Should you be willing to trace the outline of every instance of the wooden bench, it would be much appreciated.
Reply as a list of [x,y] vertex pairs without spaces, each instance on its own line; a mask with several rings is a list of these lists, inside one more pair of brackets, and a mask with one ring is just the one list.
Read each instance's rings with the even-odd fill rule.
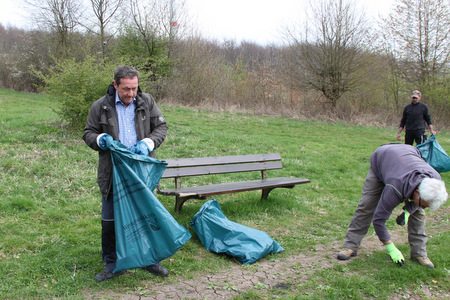
[[[162,178],[174,178],[175,182],[175,188],[166,189],[160,190],[159,185],[157,193],[163,195],[176,196],[175,211],[180,212],[184,202],[189,199],[205,199],[209,196],[221,194],[240,192],[256,190],[262,190],[262,199],[266,200],[270,191],[276,188],[292,188],[296,185],[310,182],[310,180],[301,178],[291,178],[285,177],[267,178],[266,170],[281,169],[282,166],[280,154],[276,153],[272,154],[245,155],[214,157],[186,158],[165,160],[168,164]],[[186,187],[181,187],[181,181],[182,177],[243,172],[249,172],[251,171],[260,171],[262,179],[255,180],[223,183],[198,186]]]

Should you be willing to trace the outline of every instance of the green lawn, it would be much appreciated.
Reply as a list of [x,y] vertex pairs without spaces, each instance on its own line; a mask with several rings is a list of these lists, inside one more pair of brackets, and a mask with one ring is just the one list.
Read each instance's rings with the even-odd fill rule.
[[[57,104],[42,95],[18,93],[0,89],[0,299],[47,299],[51,298],[84,299],[85,295],[113,291],[119,292],[139,285],[144,281],[170,282],[174,276],[163,279],[155,277],[141,270],[132,271],[132,276],[125,276],[99,284],[92,279],[102,268],[100,239],[101,201],[96,181],[97,153],[86,146],[82,140],[82,133],[70,133],[61,128],[54,110]],[[289,189],[277,189],[271,192],[267,201],[261,203],[259,191],[216,196],[225,215],[231,220],[266,232],[283,246],[285,251],[275,255],[280,259],[303,252],[314,250],[318,244],[341,242],[359,199],[363,182],[368,170],[370,154],[381,144],[395,142],[397,128],[381,128],[357,126],[339,123],[330,124],[317,122],[213,112],[160,105],[169,126],[168,138],[157,151],[159,159],[279,152],[285,168],[269,172],[268,176],[307,177],[312,183]],[[386,261],[386,252],[377,251],[366,257],[359,257],[343,267],[339,265],[317,271],[310,281],[297,283],[290,292],[281,296],[287,298],[374,298],[389,299],[394,293],[409,290],[424,298],[435,296],[421,294],[419,287],[425,287],[440,296],[450,294],[449,270],[450,246],[449,221],[446,209],[427,213],[427,219],[440,218],[440,223],[429,229],[434,233],[428,244],[429,254],[437,268],[432,270],[408,262],[402,269]],[[225,270],[238,262],[208,252],[187,224],[205,201],[190,200],[184,204],[182,214],[173,214],[178,222],[190,230],[193,236],[173,257],[169,270],[171,274],[187,278],[198,275]],[[259,174],[234,174],[221,176],[201,177],[189,182],[198,184],[247,178]],[[274,291],[266,290],[249,293],[247,298],[262,299],[280,296]],[[450,150],[450,132],[438,132],[437,139],[444,149]],[[174,197],[157,196],[170,213],[174,213]],[[398,247],[409,259],[409,246],[401,243]],[[389,229],[396,226],[393,217],[388,224]],[[443,173],[443,178],[448,184],[450,173]],[[170,186],[172,181],[162,181],[162,186]]]

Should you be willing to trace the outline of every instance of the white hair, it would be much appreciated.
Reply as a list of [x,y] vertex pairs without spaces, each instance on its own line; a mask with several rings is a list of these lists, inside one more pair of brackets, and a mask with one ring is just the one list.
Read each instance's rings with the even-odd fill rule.
[[436,210],[444,203],[445,203],[448,198],[448,194],[446,191],[445,183],[441,180],[433,178],[424,178],[418,187],[420,198],[428,203],[430,210]]

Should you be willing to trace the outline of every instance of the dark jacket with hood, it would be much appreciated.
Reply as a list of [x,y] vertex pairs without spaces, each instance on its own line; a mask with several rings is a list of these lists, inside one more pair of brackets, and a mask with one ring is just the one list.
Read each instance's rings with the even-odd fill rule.
[[440,174],[422,159],[420,152],[417,148],[406,144],[388,144],[379,147],[372,155],[370,159],[371,168],[378,179],[385,184],[378,204],[373,217],[373,224],[377,235],[381,241],[386,241],[390,240],[390,236],[386,228],[386,223],[396,206],[406,201],[406,208],[412,215],[419,207],[407,199],[412,199],[414,191],[419,185],[424,178],[430,178],[441,179]]
[[[83,139],[88,146],[99,152],[98,177],[98,183],[103,197],[107,196],[112,186],[112,162],[109,150],[104,151],[97,145],[97,138],[99,134],[106,133],[112,136],[114,140],[119,140],[119,127],[115,104],[116,89],[112,83],[108,89],[106,95],[94,102],[91,106],[83,136]],[[164,118],[154,99],[150,94],[144,93],[139,88],[136,97],[135,122],[136,133],[138,140],[149,138],[153,141],[156,150],[165,139],[168,127]],[[149,156],[156,157],[153,150]]]

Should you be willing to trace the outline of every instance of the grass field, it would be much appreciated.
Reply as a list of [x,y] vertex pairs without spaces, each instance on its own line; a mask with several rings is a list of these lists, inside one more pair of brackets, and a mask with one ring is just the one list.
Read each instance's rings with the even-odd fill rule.
[[[191,278],[198,275],[226,270],[239,262],[231,258],[208,253],[187,224],[205,201],[190,200],[184,204],[182,214],[174,214],[174,197],[157,197],[179,223],[189,229],[194,236],[167,262],[162,262],[173,275],[162,279],[140,270],[133,270],[129,276],[123,276],[99,284],[92,279],[102,268],[100,239],[101,201],[96,179],[97,153],[85,145],[81,138],[82,133],[72,133],[60,128],[54,108],[58,105],[42,95],[18,93],[0,89],[0,299],[84,299],[87,295],[137,290],[145,282],[171,283],[176,278]],[[259,191],[216,196],[225,215],[231,220],[266,232],[283,246],[284,252],[263,259],[282,259],[302,252],[313,251],[319,246],[342,241],[360,196],[361,190],[369,165],[369,156],[379,145],[396,141],[397,128],[376,128],[337,123],[331,124],[237,114],[216,113],[200,110],[160,105],[169,125],[168,138],[157,151],[159,159],[279,152],[285,168],[269,172],[268,176],[287,176],[308,178],[312,183],[289,189],[277,189],[271,192],[268,201],[261,202]],[[445,209],[427,213],[427,220],[439,218],[440,222],[428,228],[433,233],[428,243],[429,256],[437,267],[430,270],[409,262],[402,269],[391,263],[385,251],[375,251],[373,255],[359,257],[343,267],[338,265],[320,270],[307,282],[296,283],[291,291],[242,291],[241,298],[246,299],[294,298],[341,299],[391,298],[399,295],[407,298],[410,290],[420,298],[438,299],[450,294],[449,271],[450,239],[447,203]],[[197,184],[247,178],[248,174],[235,174],[218,177],[202,177],[191,181]],[[450,132],[438,132],[437,139],[444,149],[450,150]],[[395,244],[409,259],[409,246],[405,243]],[[396,229],[395,218],[388,221],[388,229]],[[448,185],[450,172],[441,175]],[[162,181],[162,186],[171,185],[172,181]],[[367,234],[374,235],[372,227]]]

